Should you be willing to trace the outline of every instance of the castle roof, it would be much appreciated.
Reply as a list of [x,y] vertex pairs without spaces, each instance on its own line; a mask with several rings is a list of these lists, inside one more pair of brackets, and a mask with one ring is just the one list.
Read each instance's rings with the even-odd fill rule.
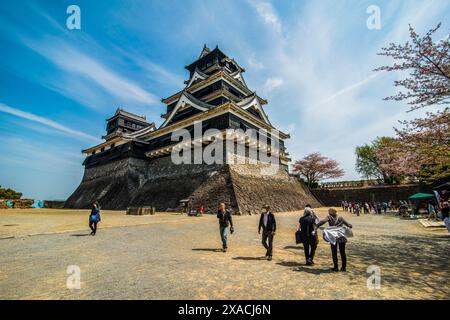
[[140,116],[127,111],[119,107],[118,109],[117,107],[115,114],[111,117],[106,120],[107,121],[109,121],[115,118],[120,116],[144,123],[148,123],[145,116]]

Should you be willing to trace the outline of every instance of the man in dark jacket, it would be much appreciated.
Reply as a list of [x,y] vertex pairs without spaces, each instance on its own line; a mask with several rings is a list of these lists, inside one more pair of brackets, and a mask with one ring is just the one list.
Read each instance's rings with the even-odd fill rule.
[[232,213],[230,209],[226,209],[225,203],[221,202],[218,209],[217,217],[219,221],[219,229],[223,247],[222,248],[222,252],[226,252],[228,248],[227,241],[227,236],[228,228],[230,225],[230,232],[233,233],[234,231],[233,223],[232,218]]
[[270,207],[267,205],[263,207],[264,211],[261,214],[258,229],[258,233],[261,234],[261,229],[263,229],[262,239],[262,243],[266,250],[266,254],[267,260],[272,261],[273,244],[273,240],[276,230],[276,220],[274,214],[270,211]]
[[315,227],[315,218],[312,216],[313,212],[308,206],[305,210],[304,215],[300,218],[299,223],[299,229],[301,233],[301,236],[304,248],[305,257],[306,261],[306,265],[314,265],[313,258],[314,260],[315,251],[317,247],[317,241],[315,231],[314,225]]

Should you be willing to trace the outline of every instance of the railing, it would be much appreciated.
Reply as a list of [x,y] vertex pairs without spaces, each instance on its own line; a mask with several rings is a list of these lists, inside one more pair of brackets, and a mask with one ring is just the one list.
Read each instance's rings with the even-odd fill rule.
[[319,187],[320,189],[339,188],[363,187],[371,186],[375,186],[386,185],[383,181],[377,180],[373,179],[375,180],[361,180],[347,181],[329,182],[325,182],[320,184]]

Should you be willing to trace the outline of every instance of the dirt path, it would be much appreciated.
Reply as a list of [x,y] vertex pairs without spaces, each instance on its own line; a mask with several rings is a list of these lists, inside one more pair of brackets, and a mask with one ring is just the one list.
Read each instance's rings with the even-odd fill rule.
[[[216,250],[220,247],[217,222],[215,216],[191,217],[167,214],[143,217],[128,217],[121,212],[103,212],[102,228],[95,237],[89,236],[86,224],[87,212],[0,212],[1,235],[15,235],[15,238],[1,240],[0,298],[63,299],[430,299],[448,299],[450,292],[448,280],[449,250],[449,238],[443,229],[425,229],[416,221],[401,220],[395,217],[369,215],[357,217],[347,214],[342,214],[353,223],[355,236],[348,242],[348,271],[344,273],[330,273],[331,257],[329,245],[322,240],[317,251],[314,267],[305,267],[302,247],[292,243],[300,213],[277,214],[278,230],[275,240],[274,260],[270,262],[263,259],[265,253],[256,230],[258,216],[235,217],[236,231],[230,238],[230,251],[225,254]],[[81,290],[70,290],[66,288],[67,275],[66,270],[69,265],[79,266],[81,273]],[[379,266],[381,271],[381,289],[367,289],[367,268],[371,265]],[[316,210],[322,218],[326,215],[326,208]],[[53,234],[30,236],[23,235],[49,232]]]

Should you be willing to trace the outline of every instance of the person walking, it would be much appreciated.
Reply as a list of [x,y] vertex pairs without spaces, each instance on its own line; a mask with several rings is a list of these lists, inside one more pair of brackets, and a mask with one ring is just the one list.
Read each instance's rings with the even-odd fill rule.
[[233,233],[234,231],[233,223],[232,218],[232,213],[230,209],[226,209],[225,202],[220,202],[219,205],[218,210],[217,217],[219,221],[219,229],[222,242],[222,252],[226,252],[228,248],[227,239],[228,241],[228,227],[230,227],[230,233]]
[[328,223],[329,227],[337,227],[330,229],[330,237],[325,237],[327,229],[325,229],[324,234],[325,240],[329,241],[331,248],[333,264],[334,265],[331,270],[335,272],[339,271],[338,266],[338,260],[337,253],[338,247],[341,258],[341,271],[345,272],[347,259],[346,258],[345,246],[347,241],[347,238],[344,231],[341,227],[345,226],[352,229],[352,225],[346,221],[343,217],[337,215],[337,211],[331,207],[328,212],[328,217],[320,221],[316,226],[316,230],[321,226]]
[[442,201],[440,205],[442,217],[442,220],[444,220],[449,217],[450,211],[450,207],[449,202],[446,201]]
[[265,205],[261,214],[258,229],[258,234],[261,234],[261,228],[263,232],[262,235],[262,244],[266,250],[266,254],[265,256],[269,262],[272,260],[273,250],[273,240],[275,235],[276,229],[276,220],[274,214],[270,211],[270,207],[267,205]]
[[355,212],[358,217],[360,214],[360,204],[358,202],[355,204],[354,212],[354,214]]
[[368,203],[366,201],[364,204],[364,214],[369,214],[370,212],[370,208]]
[[382,201],[382,208],[385,215],[387,212],[388,207],[388,203],[384,201],[383,203]]
[[428,220],[436,220],[437,216],[436,211],[434,205],[430,202],[429,201],[426,205],[428,213]]
[[299,229],[304,249],[305,258],[306,262],[306,265],[314,265],[314,257],[317,246],[316,229],[315,231],[316,220],[313,215],[313,211],[310,207],[305,207],[304,214],[299,221]]
[[100,211],[100,207],[98,202],[96,200],[93,204],[89,218],[89,226],[91,230],[91,235],[94,236],[95,236],[97,229],[97,225],[101,220]]
[[448,232],[450,233],[450,220],[449,216],[450,212],[450,207],[449,202],[445,201],[443,201],[441,205],[441,208],[442,218],[446,227],[447,227]]
[[343,211],[348,212],[348,209],[349,205],[347,201],[346,202],[345,200],[344,205],[345,210]]

